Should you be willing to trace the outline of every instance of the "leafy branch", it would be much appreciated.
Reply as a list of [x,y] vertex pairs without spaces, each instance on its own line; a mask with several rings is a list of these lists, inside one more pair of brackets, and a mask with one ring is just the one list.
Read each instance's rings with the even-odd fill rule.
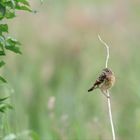
[[[18,54],[21,54],[20,47],[21,43],[17,40],[9,35],[8,33],[9,29],[8,24],[4,21],[7,21],[4,19],[10,20],[8,19],[12,19],[16,17],[16,11],[19,10],[27,11],[32,12],[32,8],[31,10],[29,2],[28,0],[0,0],[0,56],[4,56],[5,58],[7,50],[8,51],[11,51]],[[10,108],[12,107],[8,104],[4,103],[4,102],[7,98],[7,97],[5,98],[1,98],[0,101],[0,112],[5,112],[6,108]],[[0,62],[0,68],[5,65],[5,63],[2,59]],[[1,76],[0,77],[0,81],[4,83],[8,82]],[[0,58],[1,60],[2,58],[2,57]]]

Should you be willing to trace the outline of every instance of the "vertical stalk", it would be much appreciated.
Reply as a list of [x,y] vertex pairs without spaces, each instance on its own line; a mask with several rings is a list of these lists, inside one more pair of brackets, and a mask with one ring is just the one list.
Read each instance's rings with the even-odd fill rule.
[[[108,96],[107,100],[108,104],[109,118],[111,126],[112,134],[112,136],[113,140],[115,140],[115,133],[113,121],[112,117],[111,104],[110,94],[108,90],[107,91],[107,96]],[[104,42],[101,38],[99,34],[98,37],[100,41],[106,48],[107,53],[106,58],[105,65],[106,69],[108,67],[109,55],[109,46],[105,43],[107,42]]]

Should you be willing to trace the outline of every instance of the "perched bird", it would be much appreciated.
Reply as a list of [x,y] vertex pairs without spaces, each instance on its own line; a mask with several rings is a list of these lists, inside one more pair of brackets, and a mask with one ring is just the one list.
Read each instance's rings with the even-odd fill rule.
[[115,82],[115,78],[114,73],[110,70],[112,69],[106,68],[105,67],[102,71],[102,72],[93,85],[88,91],[89,92],[97,88],[99,88],[106,97],[107,97],[106,92],[107,94],[107,90],[113,86]]

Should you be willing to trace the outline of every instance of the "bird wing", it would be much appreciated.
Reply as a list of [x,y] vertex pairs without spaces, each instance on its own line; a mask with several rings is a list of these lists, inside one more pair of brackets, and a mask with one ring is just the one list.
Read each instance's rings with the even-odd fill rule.
[[94,84],[94,87],[98,87],[99,85],[103,83],[106,78],[106,75],[103,71],[101,74],[97,79]]

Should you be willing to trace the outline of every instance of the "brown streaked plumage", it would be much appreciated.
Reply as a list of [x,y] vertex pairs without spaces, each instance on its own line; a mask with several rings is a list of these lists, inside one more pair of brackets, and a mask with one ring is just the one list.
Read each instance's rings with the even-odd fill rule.
[[104,69],[103,70],[101,74],[97,79],[93,85],[88,91],[89,92],[97,88],[98,88],[105,94],[106,91],[113,86],[115,82],[115,78],[114,73],[110,70],[112,69],[106,68]]

